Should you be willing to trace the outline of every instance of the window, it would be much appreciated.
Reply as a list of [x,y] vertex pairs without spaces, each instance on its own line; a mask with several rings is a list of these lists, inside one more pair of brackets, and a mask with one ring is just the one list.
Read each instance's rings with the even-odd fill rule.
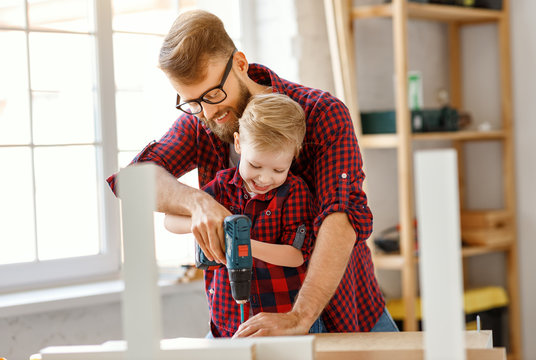
[[[104,181],[108,175],[127,165],[136,153],[152,140],[158,140],[180,113],[174,108],[175,94],[162,72],[157,69],[158,49],[180,7],[201,7],[220,15],[238,45],[241,40],[239,1],[119,0],[1,0],[0,5],[0,162],[0,289],[7,290],[82,279],[117,272],[120,265],[119,201],[112,195]],[[193,240],[182,241],[162,228],[162,214],[156,214],[155,223],[158,262],[175,266],[192,261]],[[196,173],[185,175],[185,181],[191,185],[197,185]]]

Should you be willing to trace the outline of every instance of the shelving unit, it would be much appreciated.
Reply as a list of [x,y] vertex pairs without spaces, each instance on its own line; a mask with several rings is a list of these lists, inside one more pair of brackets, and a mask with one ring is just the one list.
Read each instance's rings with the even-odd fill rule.
[[[521,359],[521,349],[518,272],[517,267],[516,220],[512,116],[512,98],[510,65],[509,0],[503,0],[503,10],[492,10],[409,2],[405,0],[396,0],[378,5],[352,6],[352,0],[325,0],[325,7],[336,92],[349,108],[361,148],[395,148],[397,153],[398,175],[398,194],[400,234],[400,254],[390,255],[374,254],[374,264],[377,269],[395,269],[401,271],[402,293],[405,309],[404,331],[416,331],[418,325],[414,306],[417,295],[417,284],[415,247],[413,170],[413,143],[421,141],[450,141],[457,151],[460,165],[464,160],[464,143],[478,141],[496,141],[502,144],[504,210],[509,216],[508,226],[512,229],[514,241],[506,244],[464,247],[462,251],[463,258],[498,252],[505,254],[507,281],[507,290],[509,297],[509,359]],[[486,132],[468,131],[421,133],[412,133],[407,99],[408,39],[407,24],[410,19],[423,19],[445,23],[448,28],[449,75],[451,107],[463,109],[462,92],[460,34],[461,28],[473,24],[491,23],[497,25],[501,90],[501,129]],[[357,94],[353,24],[354,20],[379,17],[392,19],[394,55],[395,90],[396,134],[362,134]],[[460,166],[460,208],[464,210],[464,174]]]

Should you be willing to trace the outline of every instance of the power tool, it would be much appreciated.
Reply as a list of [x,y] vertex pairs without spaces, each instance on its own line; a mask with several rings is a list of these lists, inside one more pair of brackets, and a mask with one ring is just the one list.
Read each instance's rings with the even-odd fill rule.
[[[251,225],[251,221],[246,215],[232,215],[226,217],[223,224],[225,235],[226,258],[230,284],[233,297],[238,304],[240,304],[243,323],[243,304],[249,300],[251,288],[251,280],[253,260],[252,259],[250,233]],[[209,261],[197,243],[195,257],[197,269],[210,270],[224,266],[216,261]]]

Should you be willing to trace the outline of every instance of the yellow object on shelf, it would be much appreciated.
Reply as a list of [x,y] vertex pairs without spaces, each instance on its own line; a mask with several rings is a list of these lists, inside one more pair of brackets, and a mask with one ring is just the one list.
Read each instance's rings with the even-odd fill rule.
[[[508,305],[509,301],[507,294],[504,288],[496,286],[490,286],[479,288],[471,289],[464,291],[464,310],[465,314],[472,314],[506,306]],[[398,320],[403,320],[405,317],[405,311],[403,299],[388,300],[386,305],[393,319]],[[417,297],[415,305],[415,314],[417,319],[421,320],[421,299]]]

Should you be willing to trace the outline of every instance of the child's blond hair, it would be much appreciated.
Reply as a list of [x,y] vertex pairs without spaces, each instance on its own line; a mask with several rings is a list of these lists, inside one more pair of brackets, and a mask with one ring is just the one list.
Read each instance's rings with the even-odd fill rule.
[[239,130],[241,142],[245,141],[256,149],[263,151],[275,151],[280,150],[285,146],[292,146],[294,149],[294,156],[297,157],[300,151],[306,130],[305,114],[300,105],[287,96],[279,93],[272,93],[268,94],[261,94],[252,96],[239,121]]

